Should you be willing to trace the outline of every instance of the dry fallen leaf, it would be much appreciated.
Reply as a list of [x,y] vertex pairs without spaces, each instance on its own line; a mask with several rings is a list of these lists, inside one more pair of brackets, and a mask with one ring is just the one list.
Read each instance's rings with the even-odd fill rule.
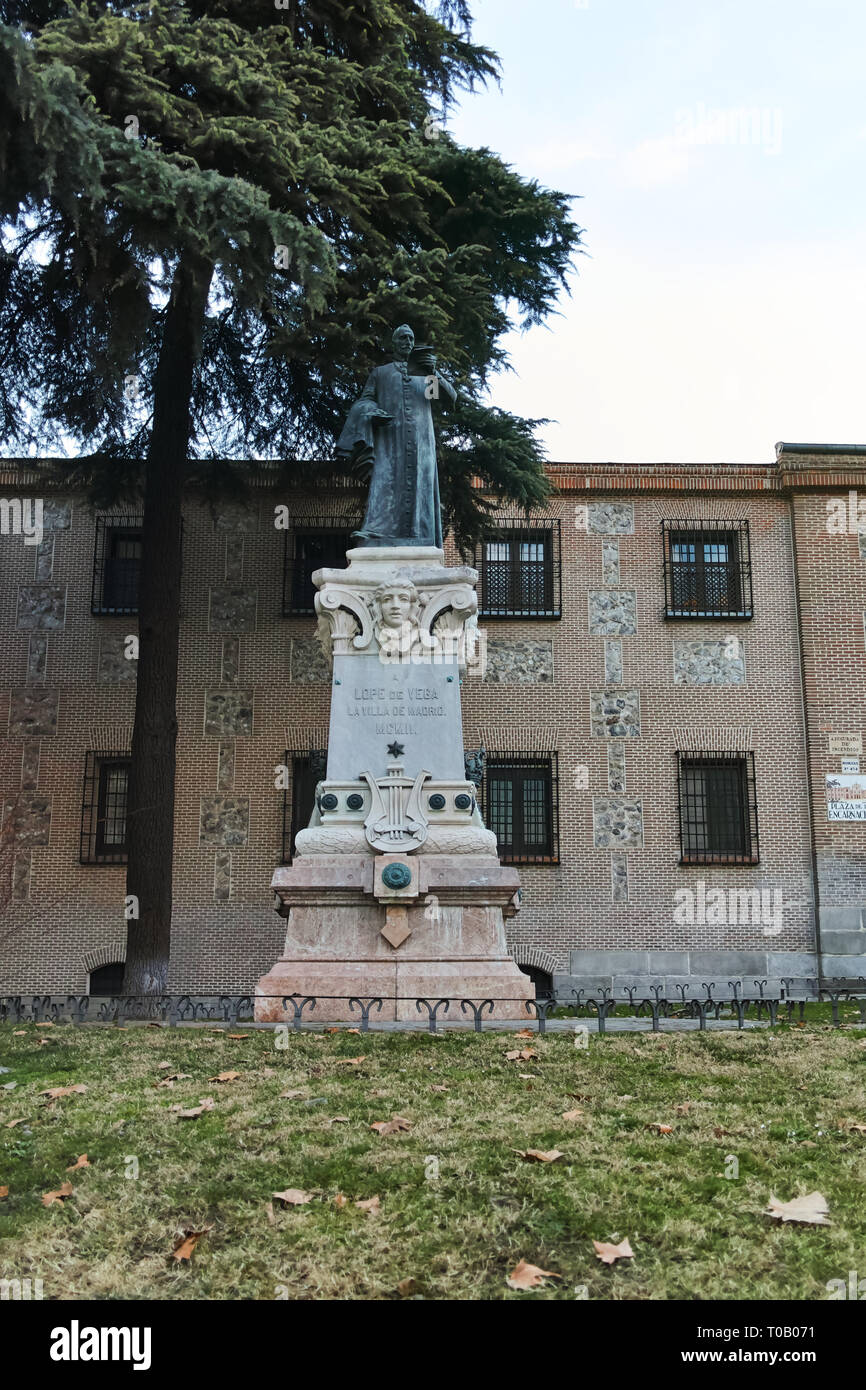
[[66,1087],[59,1087],[49,1088],[40,1092],[39,1094],[48,1096],[51,1100],[64,1097],[74,1093],[84,1093],[87,1089],[85,1085],[79,1084]]
[[677,1114],[683,1116],[688,1115],[692,1107],[692,1102],[685,1102],[677,1105],[675,1108]]
[[14,1119],[6,1123],[5,1127],[10,1129],[16,1127],[17,1125],[25,1123],[23,1116],[22,1118]]
[[606,1242],[592,1241],[597,1255],[604,1264],[614,1264],[618,1259],[634,1258],[634,1253],[631,1248],[628,1237],[616,1245]]
[[511,1050],[505,1053],[505,1059],[511,1061],[519,1060],[526,1061],[532,1060],[538,1058],[538,1053],[533,1049],[525,1048],[517,1050]]
[[226,1035],[229,1039],[236,1040],[243,1040],[247,1039],[252,1035],[245,1033],[230,1033]]
[[431,1092],[438,1093],[445,1093],[449,1090],[448,1086],[444,1085],[434,1085],[430,1087]]
[[43,1205],[47,1207],[54,1204],[62,1205],[62,1201],[73,1194],[73,1185],[68,1181],[63,1183],[58,1190],[43,1194],[42,1199]]
[[48,1021],[44,1022],[39,1022],[34,1026],[41,1028],[46,1028],[53,1027],[54,1025],[53,1021]]
[[380,1134],[380,1136],[395,1134],[401,1131],[409,1131],[411,1128],[411,1122],[404,1117],[395,1114],[390,1122],[376,1122],[370,1125],[370,1128]]
[[0,1199],[4,1199],[8,1196],[9,1190],[9,1186],[3,1185],[5,1186],[0,1186]]
[[577,1108],[562,1113],[562,1119],[566,1121],[575,1121],[579,1119],[583,1116],[584,1112],[582,1109]]
[[26,1030],[14,1030],[11,1036],[26,1036]]
[[293,1089],[287,1090],[281,1093],[281,1098],[288,1099],[298,1099],[306,1094],[305,1088],[300,1089]]
[[168,1061],[163,1061],[158,1064],[158,1069],[170,1069],[173,1064]]
[[234,1071],[224,1071],[208,1079],[209,1082],[224,1083],[234,1081],[240,1077],[241,1073]]
[[197,1107],[186,1108],[180,1104],[169,1107],[170,1111],[177,1114],[178,1118],[189,1119],[197,1118],[203,1113],[214,1109],[215,1103],[212,1098],[208,1097],[200,1100]]
[[842,1130],[847,1130],[861,1134],[866,1136],[866,1123],[859,1122],[852,1119],[846,1119],[837,1122],[837,1127]]
[[527,1290],[541,1286],[546,1278],[561,1278],[562,1276],[551,1271],[544,1270],[521,1259],[512,1271],[506,1278],[506,1284],[511,1288],[517,1290]]
[[377,1215],[380,1209],[380,1197],[377,1195],[369,1199],[363,1200],[356,1200],[354,1205],[360,1209],[366,1211],[371,1215]]
[[556,1149],[545,1151],[535,1149],[523,1150],[516,1149],[515,1152],[526,1161],[544,1163],[550,1163],[554,1162],[563,1156],[563,1152]]
[[535,1035],[532,1029],[525,1028],[515,1032],[513,1036],[521,1038],[533,1038]]
[[336,1060],[336,1065],[345,1066],[360,1066],[366,1059],[365,1054],[357,1057]]
[[400,1281],[397,1286],[397,1291],[402,1298],[410,1297],[417,1291],[418,1285],[416,1279],[409,1277]]
[[206,1233],[212,1229],[212,1224],[199,1230],[187,1229],[177,1239],[171,1256],[177,1261],[190,1261],[198,1242]]
[[272,1198],[286,1205],[293,1206],[308,1204],[312,1199],[311,1195],[303,1190],[295,1189],[286,1189],[285,1191],[272,1193]]
[[673,1126],[659,1123],[646,1124],[645,1128],[656,1132],[661,1135],[673,1133]]
[[335,1124],[350,1123],[350,1117],[340,1115],[333,1117],[329,1120],[329,1124]]
[[74,1163],[66,1168],[66,1172],[74,1171],[91,1166],[88,1159],[87,1154],[81,1154]]
[[781,1202],[772,1195],[765,1214],[785,1222],[793,1222],[801,1224],[827,1225],[831,1224],[828,1218],[828,1206],[826,1200],[820,1192],[816,1191],[806,1195],[795,1198],[787,1202]]
[[346,1207],[350,1201],[343,1193],[338,1193],[335,1198],[334,1201],[335,1206],[339,1209]]

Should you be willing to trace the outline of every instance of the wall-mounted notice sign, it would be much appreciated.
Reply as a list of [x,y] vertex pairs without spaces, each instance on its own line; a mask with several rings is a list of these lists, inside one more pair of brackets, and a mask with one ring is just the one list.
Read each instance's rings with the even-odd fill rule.
[[861,733],[829,734],[829,752],[834,755],[860,755],[863,750]]
[[860,771],[860,759],[857,757],[843,757],[841,760],[841,772],[844,774],[858,774]]
[[827,821],[866,821],[866,775],[827,774],[825,779],[827,798]]

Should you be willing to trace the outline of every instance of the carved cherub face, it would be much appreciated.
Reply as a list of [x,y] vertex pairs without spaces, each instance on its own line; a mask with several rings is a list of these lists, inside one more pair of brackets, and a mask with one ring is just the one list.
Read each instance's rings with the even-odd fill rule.
[[376,593],[375,597],[382,623],[386,627],[398,629],[416,616],[418,601],[417,589],[410,583],[382,586]]

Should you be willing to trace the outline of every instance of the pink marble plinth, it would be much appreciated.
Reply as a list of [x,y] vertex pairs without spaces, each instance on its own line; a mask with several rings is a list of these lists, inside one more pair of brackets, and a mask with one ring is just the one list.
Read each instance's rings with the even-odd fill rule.
[[[284,955],[257,985],[255,1015],[257,1021],[287,1021],[294,1013],[281,1004],[284,995],[316,996],[317,1007],[303,1016],[311,1021],[360,1021],[360,1009],[350,1010],[347,997],[328,1000],[327,996],[381,997],[383,1008],[370,1014],[373,1020],[425,1020],[428,1011],[416,1009],[415,998],[491,1000],[495,1007],[483,1017],[532,1018],[525,1001],[535,998],[534,986],[511,959],[505,941],[504,918],[517,910],[518,875],[491,856],[418,856],[419,875],[409,894],[374,895],[374,857],[361,855],[305,856],[275,873],[272,885],[288,920]],[[455,1003],[438,1018],[472,1020],[472,1014]]]

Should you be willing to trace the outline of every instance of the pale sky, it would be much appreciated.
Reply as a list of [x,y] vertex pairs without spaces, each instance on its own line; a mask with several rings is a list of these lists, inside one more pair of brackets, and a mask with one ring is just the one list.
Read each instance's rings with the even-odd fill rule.
[[542,434],[553,461],[770,461],[776,442],[866,443],[866,216],[866,3],[862,0],[528,0],[474,0],[475,38],[499,52],[503,84],[466,99],[447,124],[461,143],[488,145],[522,173],[581,198],[572,205],[587,247],[557,319],[509,340],[516,374],[500,378],[492,399],[519,414],[556,419]]

